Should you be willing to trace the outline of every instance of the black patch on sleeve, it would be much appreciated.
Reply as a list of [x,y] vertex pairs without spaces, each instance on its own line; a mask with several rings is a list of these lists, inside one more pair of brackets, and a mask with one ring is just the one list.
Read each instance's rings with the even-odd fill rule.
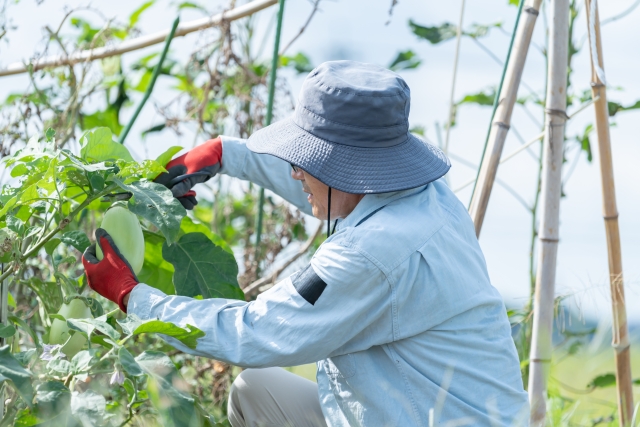
[[313,306],[325,289],[327,285],[315,272],[309,264],[305,269],[301,271],[291,278],[293,285],[299,294],[301,296]]

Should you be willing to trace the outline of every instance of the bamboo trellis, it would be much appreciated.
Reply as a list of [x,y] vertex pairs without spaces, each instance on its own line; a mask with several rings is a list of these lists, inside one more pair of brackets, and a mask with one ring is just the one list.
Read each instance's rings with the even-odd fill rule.
[[[566,113],[566,74],[567,70],[569,6],[568,0],[553,0],[549,48],[548,88],[543,152],[542,217],[539,235],[539,262],[536,277],[532,344],[530,358],[529,393],[531,405],[531,427],[543,426],[545,422],[547,376],[552,353],[555,278],[559,230],[559,212],[561,188],[561,173],[565,123],[569,117]],[[620,426],[630,426],[633,414],[633,403],[628,332],[621,262],[621,252],[610,140],[599,21],[595,0],[586,0],[592,74],[592,102],[595,108],[599,158],[602,177],[603,207],[607,240],[613,315],[613,347],[616,352],[616,375]],[[492,123],[491,136],[486,146],[470,205],[470,212],[479,235],[498,167],[514,104],[540,0],[528,0],[530,13],[524,23],[518,26],[518,43],[514,62],[508,61],[509,71],[504,79],[508,82],[500,94],[499,106]],[[537,11],[531,16],[531,6]]]
[[604,65],[600,33],[600,26],[597,5],[595,0],[585,0],[586,4],[588,31],[590,44],[591,66],[592,71],[591,84],[595,110],[595,127],[597,135],[603,199],[603,212],[607,242],[613,317],[613,334],[612,345],[615,351],[618,409],[621,427],[630,425],[633,415],[633,394],[631,377],[630,354],[630,346],[629,342],[621,256],[621,250],[611,148],[609,128],[606,89],[604,78]]
[[518,24],[514,42],[513,61],[509,57],[504,78],[504,84],[499,92],[499,100],[492,123],[488,142],[484,152],[476,182],[482,185],[475,185],[469,209],[476,231],[476,235],[479,236],[490,195],[495,179],[503,148],[510,126],[511,118],[533,32],[542,0],[526,0],[524,7],[525,16]]
[[569,0],[552,0],[551,5],[550,25],[548,82],[546,105],[545,135],[543,145],[541,205],[542,214],[538,237],[539,241],[538,264],[536,278],[531,351],[529,361],[529,383],[528,388],[531,407],[530,426],[535,427],[543,427],[545,422],[548,372],[552,354],[552,342],[554,311],[554,298],[557,252],[559,237],[559,219],[562,179],[564,129],[567,116],[566,109],[567,68],[569,27]]

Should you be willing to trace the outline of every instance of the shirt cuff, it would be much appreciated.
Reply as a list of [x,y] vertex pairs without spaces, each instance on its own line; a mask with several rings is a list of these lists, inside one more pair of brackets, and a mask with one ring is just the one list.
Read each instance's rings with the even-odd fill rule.
[[249,150],[246,146],[246,140],[227,136],[220,136],[222,143],[222,156],[220,173],[245,180],[249,179],[244,175],[244,168],[247,155]]
[[152,306],[158,301],[166,297],[164,293],[159,290],[142,283],[140,283],[134,287],[130,294],[129,301],[127,307],[127,314],[134,314],[142,320],[146,320],[150,319]]

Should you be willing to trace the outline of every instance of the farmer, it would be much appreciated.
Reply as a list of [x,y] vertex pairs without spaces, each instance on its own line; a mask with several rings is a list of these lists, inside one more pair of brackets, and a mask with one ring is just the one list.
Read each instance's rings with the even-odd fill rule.
[[[214,298],[203,300],[168,295],[138,280],[103,229],[95,232],[106,258],[99,263],[95,257],[95,245],[86,251],[83,260],[91,288],[142,319],[158,319],[184,326],[191,323],[206,333],[194,350],[167,336],[166,341],[185,352],[220,360],[246,368],[236,379],[229,394],[228,415],[232,426],[423,426],[435,425],[514,426],[528,423],[528,405],[505,307],[498,292],[492,287],[470,217],[465,208],[440,178],[451,168],[443,152],[409,133],[410,90],[402,77],[378,66],[349,61],[324,62],[306,77],[294,116],[266,127],[244,140],[224,136],[205,143],[171,161],[158,181],[169,186],[171,179],[182,174],[195,174],[171,188],[174,195],[189,209],[197,203],[192,187],[220,173],[251,181],[278,194],[304,212],[331,223],[330,235],[306,266],[250,302]],[[312,363],[317,363],[317,385],[278,367]]]

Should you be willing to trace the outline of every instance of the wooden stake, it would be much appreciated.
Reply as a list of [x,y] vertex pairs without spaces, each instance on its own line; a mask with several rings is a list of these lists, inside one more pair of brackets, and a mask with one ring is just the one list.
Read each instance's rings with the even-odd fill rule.
[[552,328],[554,316],[554,295],[557,252],[559,236],[559,212],[562,181],[561,173],[563,154],[564,130],[566,119],[566,102],[569,19],[569,0],[552,0],[551,5],[548,81],[544,146],[543,153],[541,224],[539,232],[539,252],[535,294],[531,352],[529,362],[529,398],[531,406],[530,427],[543,427],[545,420],[548,370],[552,355]]
[[542,0],[527,0],[524,6],[524,13],[518,26],[514,47],[513,55],[509,62],[503,87],[500,93],[499,103],[492,123],[492,127],[479,172],[476,186],[473,193],[469,210],[474,223],[477,237],[479,236],[486,211],[490,195],[495,179],[500,159],[508,131],[513,110],[517,97],[518,90],[522,75],[533,32]]
[[[588,23],[590,46],[595,45],[597,55],[590,48],[592,76],[591,78],[592,98],[596,100],[594,104],[596,121],[595,125],[598,139],[598,149],[601,173],[603,201],[603,214],[605,222],[613,315],[613,335],[612,346],[615,351],[618,406],[620,426],[625,427],[630,425],[633,414],[633,400],[632,379],[630,361],[630,351],[622,270],[620,238],[618,224],[618,215],[615,191],[605,83],[600,78],[596,69],[596,64],[600,69],[603,75],[604,71],[599,18],[597,7],[591,0],[586,0],[587,19]],[[591,7],[595,7],[595,16],[591,16]]]

